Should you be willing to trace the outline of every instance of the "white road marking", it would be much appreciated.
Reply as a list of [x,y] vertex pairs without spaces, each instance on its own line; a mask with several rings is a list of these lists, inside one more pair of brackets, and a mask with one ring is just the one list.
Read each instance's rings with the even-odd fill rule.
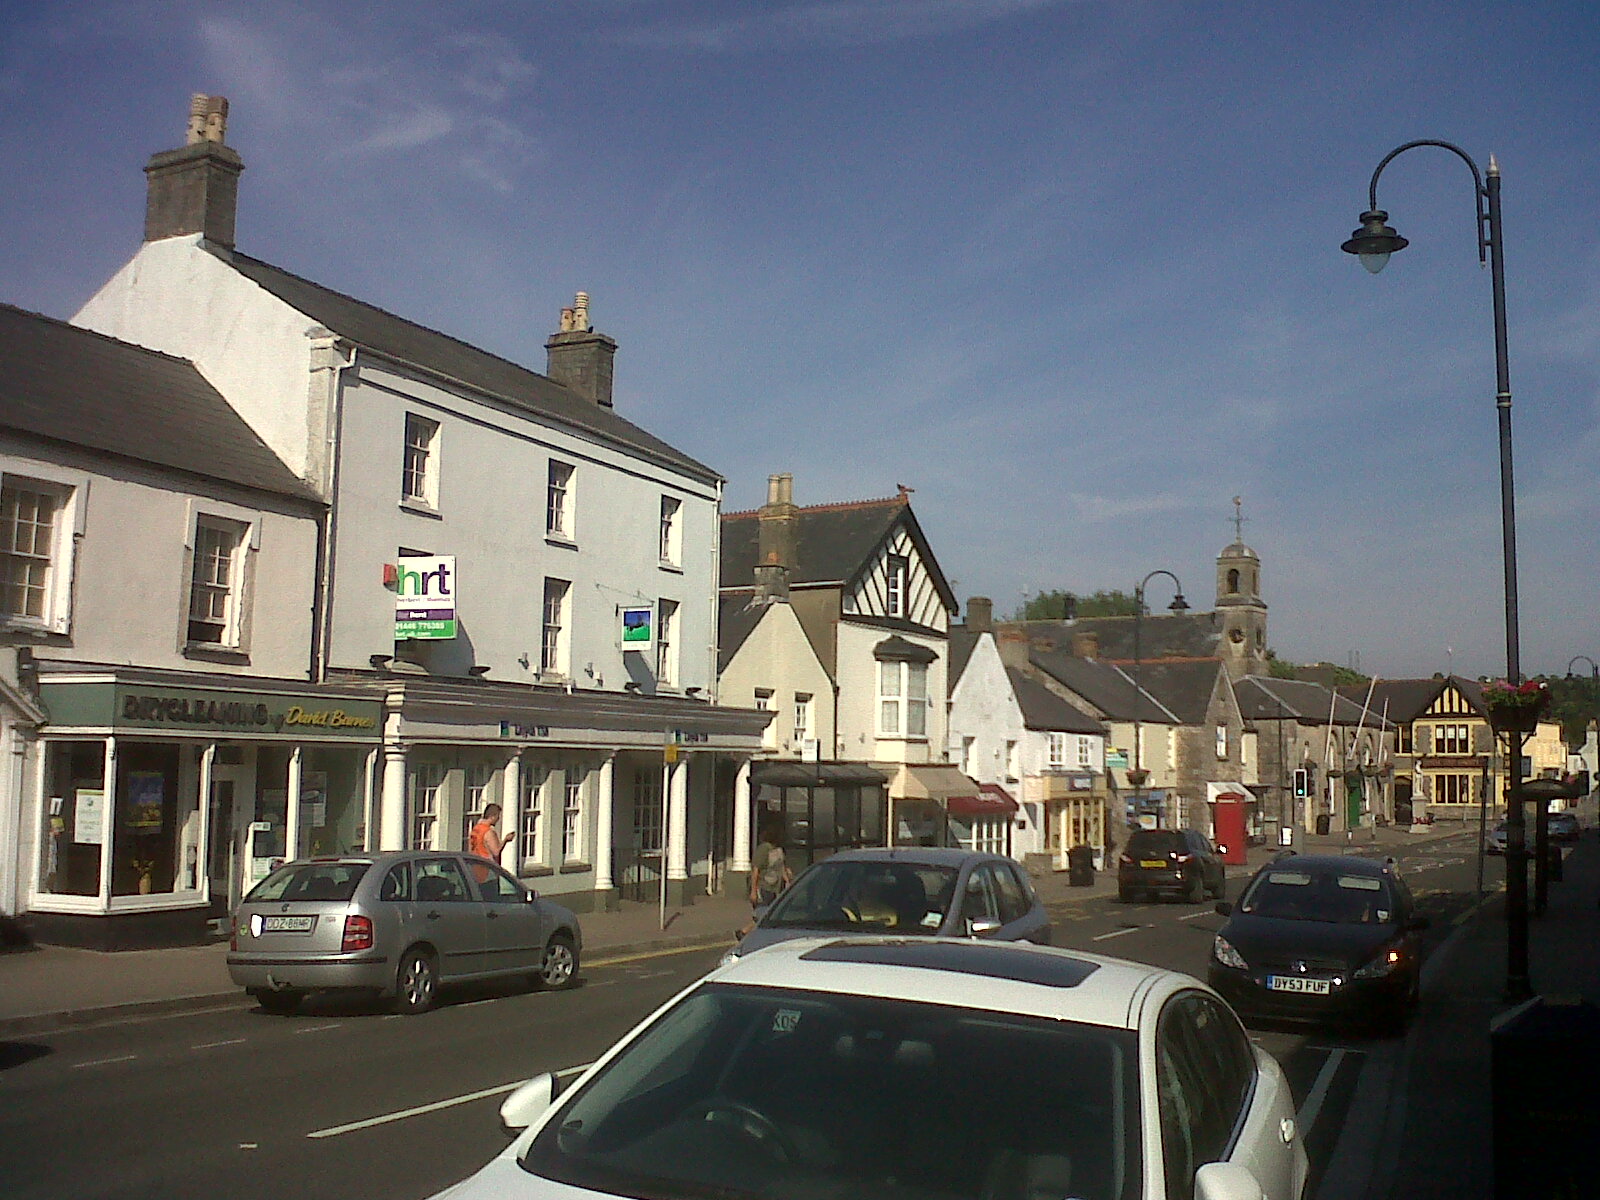
[[1296,1123],[1303,1136],[1308,1136],[1314,1126],[1332,1080],[1346,1053],[1342,1047],[1333,1050],[1319,1072],[1312,1089],[1301,1108],[1296,1114]]
[[[308,1133],[307,1139],[324,1139],[457,1106],[477,1100],[507,1093],[521,1086],[527,1079],[519,1079],[512,1082],[424,1105]],[[590,1063],[553,1073],[560,1077],[574,1076],[588,1069]]]
[[1128,927],[1092,937],[1091,940],[1097,941],[1109,939],[1122,936],[1151,927],[1147,925],[1139,925]]
[[336,1029],[340,1027],[341,1023],[332,1023],[323,1025],[299,1028],[293,1031],[298,1035],[320,1032]]
[[1180,917],[1179,920],[1184,921],[1190,921],[1204,917],[1217,915],[1216,913],[1201,911]]
[[79,1069],[122,1062],[130,1061],[138,1057],[134,1054],[113,1057],[73,1064],[72,1069]]
[[236,1039],[229,1039],[194,1045],[191,1049],[196,1050],[200,1050],[236,1044],[244,1044],[247,1040],[241,1037]]

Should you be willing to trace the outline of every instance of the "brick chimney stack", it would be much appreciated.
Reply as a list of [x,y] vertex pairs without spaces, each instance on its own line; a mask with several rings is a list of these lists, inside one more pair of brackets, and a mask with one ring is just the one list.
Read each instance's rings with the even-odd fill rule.
[[589,296],[584,292],[578,292],[573,307],[562,309],[559,330],[546,341],[548,377],[568,387],[592,402],[607,408],[612,408],[613,371],[617,342],[591,328],[588,312]]
[[977,633],[993,632],[993,606],[991,598],[974,596],[968,598],[967,605],[966,627],[970,632]]
[[758,557],[755,572],[755,592],[757,600],[766,603],[787,602],[789,598],[789,578],[797,559],[797,509],[793,501],[793,478],[791,473],[769,475],[768,501],[758,512]]
[[229,102],[223,97],[197,94],[192,97],[185,146],[153,155],[144,170],[147,176],[147,208],[144,236],[146,242],[199,233],[211,244],[230,250],[234,246],[238,180],[244,164],[236,152],[224,143]]
[[1071,636],[1071,652],[1076,657],[1092,659],[1097,658],[1099,654],[1099,638],[1094,632],[1074,632]]

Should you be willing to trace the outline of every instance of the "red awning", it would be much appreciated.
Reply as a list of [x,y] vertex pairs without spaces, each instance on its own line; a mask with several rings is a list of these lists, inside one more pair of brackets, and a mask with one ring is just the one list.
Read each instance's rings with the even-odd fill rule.
[[979,784],[979,795],[949,797],[946,802],[948,812],[954,815],[971,816],[1006,816],[1019,811],[1019,805],[1003,788],[995,784]]

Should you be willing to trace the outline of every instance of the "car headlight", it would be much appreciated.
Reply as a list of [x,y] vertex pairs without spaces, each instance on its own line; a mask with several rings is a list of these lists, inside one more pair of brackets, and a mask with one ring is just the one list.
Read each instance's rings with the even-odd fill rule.
[[1235,948],[1224,938],[1219,934],[1214,937],[1213,948],[1213,957],[1224,966],[1242,970],[1248,970],[1248,964]]
[[1385,977],[1398,966],[1402,959],[1401,950],[1390,946],[1369,962],[1355,971],[1353,977],[1357,979],[1373,979]]

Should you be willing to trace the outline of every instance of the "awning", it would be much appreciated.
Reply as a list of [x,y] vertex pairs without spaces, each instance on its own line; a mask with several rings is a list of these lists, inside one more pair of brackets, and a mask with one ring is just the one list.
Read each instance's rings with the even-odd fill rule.
[[887,783],[888,777],[884,773],[864,764],[854,763],[819,763],[767,760],[751,763],[751,784],[785,787],[817,787],[874,785],[881,786]]
[[900,767],[891,786],[891,795],[898,799],[924,799],[944,802],[952,797],[977,797],[981,786],[954,766],[938,764],[905,764]]
[[1019,803],[1004,789],[996,784],[979,784],[979,794],[972,796],[951,796],[946,802],[947,811],[953,815],[970,816],[1008,816],[1019,811]]

